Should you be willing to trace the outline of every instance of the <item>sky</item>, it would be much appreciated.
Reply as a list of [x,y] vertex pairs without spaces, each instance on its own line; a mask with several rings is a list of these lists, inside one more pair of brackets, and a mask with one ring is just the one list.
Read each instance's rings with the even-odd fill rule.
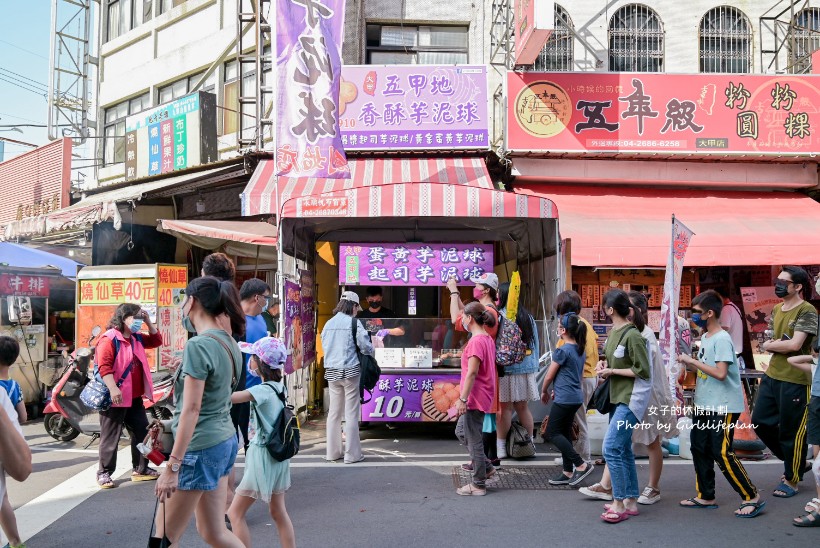
[[[28,124],[45,126],[49,113],[46,99],[49,74],[49,59],[51,24],[51,0],[0,0],[0,136],[41,146],[49,142],[47,129],[43,127],[24,127]],[[5,142],[5,161],[27,151],[32,147]],[[86,157],[93,156],[93,145],[88,145],[75,149],[74,153]],[[93,162],[74,162],[75,167]],[[9,126],[18,126],[22,133],[12,130]]]

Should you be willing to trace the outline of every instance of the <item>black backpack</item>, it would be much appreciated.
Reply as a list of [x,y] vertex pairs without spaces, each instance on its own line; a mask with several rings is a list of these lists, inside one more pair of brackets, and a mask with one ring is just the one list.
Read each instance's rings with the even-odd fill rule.
[[[300,444],[300,429],[297,418],[293,411],[293,406],[288,404],[285,397],[285,389],[281,392],[277,391],[274,387],[266,383],[261,384],[268,387],[276,393],[283,405],[283,409],[273,425],[273,430],[267,443],[266,447],[270,455],[277,461],[282,462],[288,460],[298,453]],[[257,422],[259,422],[259,415],[255,403],[252,407],[257,416]]]
[[[352,319],[352,326],[353,342],[360,365],[360,380],[359,387],[361,403],[368,403],[372,398],[372,393],[378,383],[381,374],[381,370],[374,357],[370,355],[362,354],[357,343],[357,329],[358,321],[354,316]],[[364,397],[365,390],[369,393],[370,397],[365,401]]]

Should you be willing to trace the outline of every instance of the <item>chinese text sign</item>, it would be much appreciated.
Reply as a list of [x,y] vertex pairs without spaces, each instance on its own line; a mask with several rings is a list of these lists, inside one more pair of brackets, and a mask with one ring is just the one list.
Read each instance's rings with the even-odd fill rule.
[[433,375],[421,373],[408,373],[406,375],[382,374],[369,402],[362,404],[362,421],[414,422],[454,422],[457,418],[448,414],[449,409],[453,407],[460,394],[459,389],[460,375]]
[[489,148],[489,129],[486,67],[465,65],[457,66],[409,65],[368,66],[345,66],[342,71],[342,81],[340,91],[340,123],[344,148],[350,150],[387,150],[484,149]]
[[277,174],[293,177],[303,176],[329,178],[348,178],[349,172],[339,130],[339,86],[341,67],[341,47],[344,24],[345,0],[280,0],[278,6],[275,78],[279,95],[276,100],[277,116],[275,147]]
[[507,77],[508,114],[507,147],[511,150],[562,152],[647,152],[751,155],[770,154],[806,154],[820,149],[820,116],[815,105],[820,104],[820,77],[803,75],[694,74],[690,75],[630,73],[510,73]]
[[470,285],[470,278],[479,276],[485,272],[493,272],[493,244],[427,244],[417,243],[395,244],[354,244],[340,244],[339,283],[343,285],[359,285],[444,286],[451,277],[455,277],[460,285]]

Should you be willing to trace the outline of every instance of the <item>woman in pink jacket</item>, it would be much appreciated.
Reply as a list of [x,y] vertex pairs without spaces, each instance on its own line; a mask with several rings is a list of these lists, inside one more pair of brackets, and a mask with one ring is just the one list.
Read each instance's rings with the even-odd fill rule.
[[[126,303],[119,306],[109,324],[109,328],[98,341],[95,353],[95,359],[100,376],[111,393],[112,405],[108,410],[100,412],[99,468],[96,479],[100,487],[106,489],[116,487],[111,476],[116,468],[118,442],[124,425],[131,437],[132,469],[131,481],[143,481],[156,480],[158,472],[148,467],[148,463],[136,447],[147,435],[148,422],[142,399],[144,395],[153,398],[153,384],[145,350],[159,347],[163,344],[162,336],[152,323],[148,315],[139,305]],[[144,324],[148,328],[148,334],[140,332]]]

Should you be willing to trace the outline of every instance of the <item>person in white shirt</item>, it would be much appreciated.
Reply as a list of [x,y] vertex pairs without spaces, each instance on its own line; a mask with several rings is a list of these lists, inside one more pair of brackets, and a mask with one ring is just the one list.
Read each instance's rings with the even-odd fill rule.
[[32,469],[31,452],[23,436],[22,431],[17,419],[17,411],[4,390],[0,390],[0,431],[0,500],[4,499],[6,492],[6,473],[15,480],[21,482],[28,478]]
[[743,319],[740,310],[728,297],[728,291],[721,289],[717,291],[723,299],[724,307],[719,318],[721,327],[731,335],[732,342],[738,358],[738,364],[740,369],[744,369],[745,365],[741,356],[744,348],[743,343]]

